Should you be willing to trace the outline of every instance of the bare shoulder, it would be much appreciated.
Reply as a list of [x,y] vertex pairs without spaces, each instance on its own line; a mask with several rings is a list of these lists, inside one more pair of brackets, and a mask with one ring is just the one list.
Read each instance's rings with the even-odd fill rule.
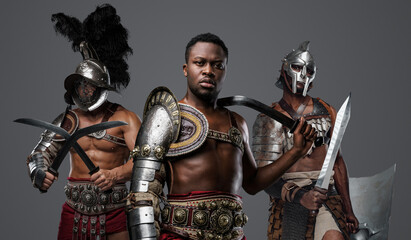
[[235,112],[231,111],[233,114],[238,125],[239,124],[246,124],[246,120],[239,114]]
[[233,114],[236,122],[240,131],[244,132],[243,133],[248,135],[248,128],[246,120],[239,114],[235,112],[232,111]]
[[117,109],[117,110],[113,116],[118,117],[131,118],[135,118],[140,119],[138,115],[137,115],[132,111],[127,109],[120,105],[119,105]]
[[141,120],[138,115],[137,115],[133,112],[127,109],[120,105],[119,105],[117,109],[117,110],[112,117],[113,120],[124,121],[128,123],[129,125],[133,124],[134,125],[141,125]]

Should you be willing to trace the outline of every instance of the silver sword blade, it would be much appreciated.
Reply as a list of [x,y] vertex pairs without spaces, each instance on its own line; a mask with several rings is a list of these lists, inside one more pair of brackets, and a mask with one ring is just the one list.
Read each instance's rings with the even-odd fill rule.
[[338,152],[340,148],[341,142],[350,118],[351,106],[351,92],[350,94],[340,108],[337,114],[330,143],[327,152],[324,162],[315,186],[324,189],[328,189],[328,187],[336,158]]

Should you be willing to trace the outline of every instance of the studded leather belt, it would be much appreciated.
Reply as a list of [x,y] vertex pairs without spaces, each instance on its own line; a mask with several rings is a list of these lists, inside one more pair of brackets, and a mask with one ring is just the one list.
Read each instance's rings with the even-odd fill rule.
[[87,181],[83,182],[78,182],[68,181],[67,185],[64,188],[67,199],[66,198],[66,203],[71,207],[82,214],[91,215],[103,214],[109,211],[124,207],[126,203],[125,199],[127,196],[128,192],[125,184],[118,184],[114,186],[112,192],[109,193],[101,191],[99,188],[92,183]]
[[235,240],[243,238],[243,227],[249,219],[242,211],[242,203],[240,198],[231,194],[220,194],[203,194],[191,196],[187,199],[182,198],[178,199],[168,197],[168,203],[163,209],[161,215],[162,217],[163,229],[173,232],[192,239],[204,239],[209,240],[216,239],[231,239]]

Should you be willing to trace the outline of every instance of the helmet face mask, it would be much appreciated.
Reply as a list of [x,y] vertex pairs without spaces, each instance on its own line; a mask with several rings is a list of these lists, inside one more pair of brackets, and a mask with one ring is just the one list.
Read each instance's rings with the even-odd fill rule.
[[111,85],[109,72],[104,64],[98,60],[96,54],[92,55],[92,49],[85,41],[80,46],[81,51],[85,59],[77,66],[76,71],[65,79],[65,88],[67,91],[66,95],[67,95],[69,99],[68,103],[70,104],[74,103],[81,109],[85,111],[93,111],[103,104],[106,100],[108,95],[108,91],[117,91]]
[[85,110],[91,111],[97,108],[106,100],[107,96],[107,94],[103,94],[108,91],[94,85],[86,79],[84,78],[79,78],[74,84],[74,89],[72,98],[75,103],[80,109]]
[[[283,60],[283,69],[286,74],[291,78],[291,84],[287,84],[291,91],[295,94],[301,94],[306,97],[310,85],[315,78],[316,70],[316,66],[312,55],[308,51],[309,41],[303,42],[297,50],[294,50],[286,56]],[[303,89],[297,87],[299,83],[304,86]],[[288,79],[283,79],[286,81]]]

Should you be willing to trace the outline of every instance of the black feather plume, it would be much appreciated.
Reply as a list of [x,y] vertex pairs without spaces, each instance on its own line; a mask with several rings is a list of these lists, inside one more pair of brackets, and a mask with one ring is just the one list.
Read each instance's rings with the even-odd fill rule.
[[110,75],[111,83],[117,90],[127,87],[130,80],[130,77],[128,71],[128,65],[126,61],[127,57],[132,54],[132,50],[128,44],[128,31],[122,26],[120,17],[117,14],[115,8],[108,4],[103,4],[105,5],[98,6],[95,11],[88,15],[86,19],[82,23],[76,18],[68,16],[62,13],[54,14],[52,16],[52,20],[56,32],[59,33],[68,39],[72,44],[72,49],[75,51],[79,51],[79,44],[83,41],[87,41],[95,50],[99,59],[108,69]]

